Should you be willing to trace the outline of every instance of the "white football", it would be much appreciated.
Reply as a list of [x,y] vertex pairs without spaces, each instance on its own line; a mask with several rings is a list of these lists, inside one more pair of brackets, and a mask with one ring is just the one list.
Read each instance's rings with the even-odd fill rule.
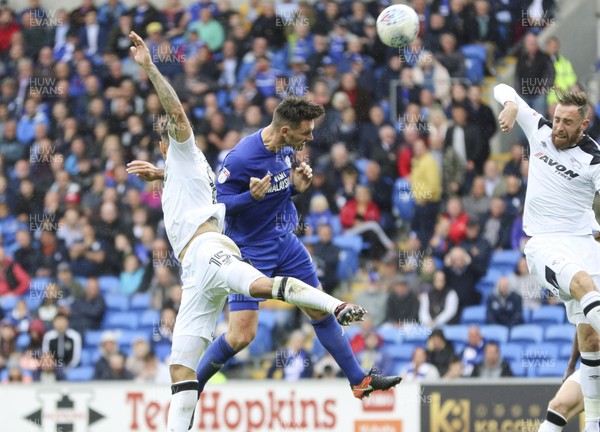
[[410,7],[406,5],[397,4],[388,7],[381,12],[377,19],[376,25],[378,36],[385,45],[395,48],[406,46],[416,38],[419,30],[419,19],[417,13]]

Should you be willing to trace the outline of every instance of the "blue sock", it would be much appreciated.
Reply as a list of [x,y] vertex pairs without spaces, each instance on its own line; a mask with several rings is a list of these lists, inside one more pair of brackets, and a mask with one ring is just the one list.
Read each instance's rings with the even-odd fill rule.
[[361,383],[365,377],[365,373],[354,356],[348,340],[344,334],[342,328],[333,315],[329,315],[321,320],[311,321],[318,339],[325,348],[333,357],[348,379],[351,385],[357,385]]
[[209,345],[204,354],[197,369],[198,389],[198,395],[200,395],[209,379],[219,371],[224,365],[227,360],[233,357],[236,353],[227,342],[225,338],[225,334],[223,334]]

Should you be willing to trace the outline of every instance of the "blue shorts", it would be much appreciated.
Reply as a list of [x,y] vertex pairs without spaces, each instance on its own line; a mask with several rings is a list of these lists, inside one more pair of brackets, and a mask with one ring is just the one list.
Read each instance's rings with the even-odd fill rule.
[[[243,259],[249,259],[254,267],[268,277],[281,276],[292,276],[316,288],[320,284],[314,264],[307,250],[299,238],[294,233],[289,233],[278,238],[261,243],[256,243],[249,246],[240,247]],[[263,300],[245,296],[240,294],[230,294],[228,298],[230,311],[251,310],[258,310],[258,303]]]

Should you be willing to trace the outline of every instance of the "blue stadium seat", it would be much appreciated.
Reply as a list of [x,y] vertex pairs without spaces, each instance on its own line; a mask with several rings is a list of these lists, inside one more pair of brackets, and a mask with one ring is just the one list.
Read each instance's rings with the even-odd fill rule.
[[102,330],[87,330],[85,333],[84,342],[84,346],[96,349],[100,344],[102,335],[105,332]]
[[475,84],[479,83],[484,77],[484,68],[486,60],[487,50],[485,46],[476,44],[469,44],[458,47],[465,57],[465,62],[467,79],[472,83]]
[[119,340],[119,346],[131,346],[135,340],[140,339],[150,342],[150,334],[146,332],[134,331],[122,331]]
[[451,341],[454,343],[463,343],[461,344],[467,343],[468,339],[467,337],[468,335],[469,325],[447,325],[442,328],[442,330],[446,339]]
[[410,362],[412,357],[413,352],[417,344],[411,344],[401,343],[387,346],[383,347],[393,361]]
[[523,346],[520,344],[509,343],[505,343],[500,346],[500,351],[501,355],[507,362],[518,361],[522,360],[523,354]]
[[257,330],[256,336],[249,346],[250,354],[255,357],[261,356],[263,354],[272,350],[273,348],[273,329],[259,323]]
[[137,329],[139,324],[139,318],[137,314],[133,314],[128,312],[110,312],[110,311],[105,314],[103,325],[103,328],[108,329]]
[[0,304],[6,315],[10,315],[10,314],[18,301],[20,300],[20,297],[19,297],[12,295],[5,295],[0,297]]
[[468,306],[464,308],[461,314],[461,324],[473,324],[484,325],[486,318],[486,305],[477,305],[475,306]]
[[98,279],[100,289],[103,294],[110,293],[115,293],[119,291],[119,287],[120,283],[119,277],[115,276],[100,276]]
[[330,220],[330,226],[331,226],[334,237],[341,235],[343,230],[339,216],[340,215],[333,215]]
[[538,343],[542,342],[543,338],[543,327],[535,324],[524,324],[513,327],[510,333],[510,341],[514,343],[530,344],[534,343]]
[[266,309],[261,309],[259,314],[258,317],[258,324],[264,326],[272,331],[276,324],[276,315],[275,311]]
[[[359,325],[355,323],[354,323],[349,326],[343,328],[344,333],[346,337],[350,340],[357,334],[361,332],[361,329]],[[376,330],[378,331],[380,330],[385,327],[380,327]]]
[[522,311],[523,320],[525,324],[527,324],[531,323],[531,321],[532,309],[528,308],[523,308]]
[[401,334],[405,343],[410,344],[410,343],[424,346],[431,332],[431,331],[428,327],[413,325],[415,326],[410,326],[406,329],[401,329]]
[[572,347],[572,343],[564,343],[560,345],[559,352],[559,359],[563,360],[567,360],[570,358],[573,346]]
[[366,172],[366,168],[370,160],[365,158],[361,158],[354,161],[354,164],[357,169],[359,173],[359,183],[364,184],[367,180],[365,172]]
[[18,335],[16,342],[16,347],[18,351],[23,351],[27,348],[29,344],[31,339],[28,333],[22,333]]
[[400,361],[395,361],[394,364],[392,374],[395,375],[399,375],[409,366],[410,362]]
[[332,243],[341,249],[337,272],[338,278],[344,280],[351,279],[359,269],[359,256],[363,247],[363,239],[358,235],[341,235],[333,238]]
[[544,340],[548,342],[556,342],[572,344],[575,336],[576,330],[575,326],[571,324],[562,324],[560,325],[551,325],[546,328]]
[[81,352],[80,366],[94,366],[100,357],[100,351],[96,348],[84,348]]
[[536,360],[543,359],[541,360],[557,359],[559,356],[559,345],[552,343],[543,342],[541,343],[527,345],[523,351],[523,360]]
[[146,310],[141,314],[139,323],[140,327],[149,328],[158,328],[160,323],[160,312],[156,310]]
[[529,376],[544,377],[562,377],[564,374],[568,366],[568,361],[560,360],[550,359],[539,366],[533,370],[533,375],[530,374]]
[[514,376],[519,377],[523,377],[527,376],[527,371],[523,366],[521,360],[515,360],[508,363]]
[[150,293],[140,293],[132,296],[131,299],[130,308],[134,310],[146,310],[151,308],[152,297]]
[[113,293],[109,293],[104,295],[105,302],[108,310],[125,311],[129,310],[129,299],[126,295]]
[[164,362],[167,357],[171,354],[171,344],[162,343],[158,344],[153,347],[154,352],[159,359]]
[[406,179],[402,178],[395,179],[392,197],[392,201],[394,213],[398,215],[401,220],[408,221],[412,220],[415,207],[414,197],[411,190],[410,182]]
[[398,328],[389,326],[377,329],[377,333],[380,335],[386,345],[390,344],[391,345],[401,343],[402,337]]
[[516,266],[522,255],[521,251],[509,250],[503,250],[499,251],[495,251],[492,256],[490,263],[490,268],[496,268],[509,273],[513,271]]
[[565,310],[564,306],[560,305],[545,305],[533,310],[532,309],[530,322],[536,324],[544,325],[544,326],[556,324],[563,324],[565,321]]
[[88,278],[80,276],[75,276],[72,278],[78,282],[85,288],[87,286],[87,282]]
[[89,381],[92,379],[94,372],[94,367],[90,366],[81,366],[76,368],[68,370],[66,373],[67,379],[69,381]]
[[509,331],[507,327],[499,325],[485,325],[480,327],[480,331],[483,338],[490,341],[494,341],[500,344],[504,343],[508,341]]

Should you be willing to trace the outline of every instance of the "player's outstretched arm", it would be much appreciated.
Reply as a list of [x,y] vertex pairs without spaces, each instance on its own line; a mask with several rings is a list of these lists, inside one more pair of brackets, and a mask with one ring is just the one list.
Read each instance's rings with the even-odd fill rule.
[[516,120],[528,137],[530,133],[535,132],[538,128],[541,117],[539,113],[532,109],[517,93],[513,88],[505,84],[500,84],[494,87],[494,97],[504,108],[500,113],[498,117],[501,130],[505,133],[511,132]]
[[130,39],[134,45],[130,48],[134,56],[135,61],[144,69],[155,88],[159,97],[161,104],[169,119],[168,124],[169,135],[174,138],[177,142],[185,142],[191,135],[191,127],[186,115],[183,107],[175,91],[166,79],[160,72],[152,60],[149,49],[141,37],[132,31],[129,36]]
[[135,160],[128,163],[126,170],[128,174],[132,174],[148,182],[157,181],[164,181],[164,169],[160,169],[155,166],[149,162],[140,160]]

